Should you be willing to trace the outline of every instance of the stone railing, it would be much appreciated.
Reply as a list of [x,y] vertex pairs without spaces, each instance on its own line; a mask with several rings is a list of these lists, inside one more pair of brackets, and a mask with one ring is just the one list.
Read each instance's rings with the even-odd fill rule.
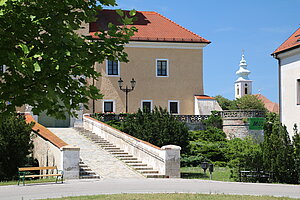
[[180,121],[186,123],[201,123],[201,122],[209,117],[209,115],[174,115],[175,118]]
[[225,110],[220,112],[222,118],[225,119],[241,119],[245,118],[260,117],[265,117],[265,113],[264,111],[256,110]]
[[[35,121],[31,115],[25,115],[26,122],[29,123],[34,122],[35,124],[32,129],[33,134],[34,132],[33,142],[34,146],[33,153],[33,157],[38,160],[40,166],[57,166],[57,168],[64,171],[64,179],[79,179],[79,160],[80,162],[79,154],[80,148],[69,145],[49,130],[40,124]],[[48,172],[43,172],[46,173]]]
[[180,178],[180,153],[181,147],[173,145],[169,145],[161,147],[161,148],[144,141],[136,138],[118,130],[113,128],[110,126],[93,118],[88,115],[83,115],[83,125],[84,129],[91,131],[96,134],[107,140],[111,143],[115,145],[119,148],[132,155],[150,166],[155,170],[159,171],[159,175],[164,175],[171,178]]
[[[113,120],[120,121],[124,121],[127,115],[128,114],[112,114],[114,113],[105,114],[95,113],[97,114],[92,114],[94,115],[90,116],[100,120],[101,122],[105,122]],[[208,115],[174,115],[174,117],[178,120],[182,122],[189,123],[198,123],[202,121],[203,120],[207,119],[210,116]]]

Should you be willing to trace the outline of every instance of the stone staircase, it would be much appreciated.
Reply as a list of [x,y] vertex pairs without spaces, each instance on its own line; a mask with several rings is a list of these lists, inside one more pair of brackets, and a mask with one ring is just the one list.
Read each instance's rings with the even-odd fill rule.
[[101,177],[98,175],[88,167],[88,165],[83,162],[82,159],[80,159],[79,168],[80,169],[79,176],[80,179],[98,179]]
[[112,155],[122,161],[130,167],[140,173],[147,178],[165,178],[165,176],[159,174],[159,171],[155,170],[151,167],[136,158],[132,155],[129,154],[108,141],[93,133],[80,127],[76,127],[75,130],[76,130],[81,134],[92,141],[100,147],[111,154]]

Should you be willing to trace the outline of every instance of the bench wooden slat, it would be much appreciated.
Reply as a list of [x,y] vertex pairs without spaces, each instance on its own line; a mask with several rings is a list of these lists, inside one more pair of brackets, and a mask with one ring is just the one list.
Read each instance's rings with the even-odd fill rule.
[[23,177],[29,178],[40,177],[44,177],[57,176],[62,176],[62,174],[44,174],[42,175],[26,175]]
[[[25,184],[25,179],[28,178],[46,177],[56,177],[56,184],[59,177],[61,178],[61,182],[63,183],[63,171],[57,169],[57,166],[50,166],[46,167],[22,167],[18,168],[19,173],[19,177],[18,184],[18,186],[21,180],[23,183],[24,186]],[[40,174],[40,172],[41,170],[57,170],[55,171],[56,172],[52,171],[53,174]],[[36,174],[30,174],[30,171],[40,171]],[[51,173],[52,172],[50,171],[47,172]]]
[[29,167],[19,168],[19,171],[30,171],[41,170],[56,169],[58,168],[55,166],[51,166],[49,167]]

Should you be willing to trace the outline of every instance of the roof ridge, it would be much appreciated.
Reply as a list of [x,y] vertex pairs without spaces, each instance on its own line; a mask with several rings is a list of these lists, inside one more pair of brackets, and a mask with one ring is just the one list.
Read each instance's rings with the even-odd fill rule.
[[212,43],[208,40],[207,40],[199,35],[191,31],[180,25],[168,18],[157,12],[153,11],[155,13],[167,20],[181,28],[187,31],[200,38],[206,41],[208,42],[206,43]]

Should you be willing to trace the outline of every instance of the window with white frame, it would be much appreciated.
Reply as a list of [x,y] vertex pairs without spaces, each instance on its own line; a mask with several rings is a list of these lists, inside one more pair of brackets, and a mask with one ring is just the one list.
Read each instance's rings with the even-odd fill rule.
[[107,60],[106,63],[106,74],[109,76],[120,76],[120,65],[119,61],[117,61]]
[[180,112],[180,108],[179,101],[175,100],[169,100],[168,103],[168,110],[170,114],[179,114]]
[[106,113],[115,112],[115,105],[114,100],[103,100],[103,112]]
[[296,82],[297,85],[296,87],[297,91],[297,95],[296,93],[297,97],[297,105],[300,105],[300,79],[297,79],[297,84]]
[[141,103],[141,110],[144,112],[150,112],[152,109],[152,100],[142,100]]
[[169,75],[169,66],[168,59],[156,59],[156,76],[159,77],[168,77]]

